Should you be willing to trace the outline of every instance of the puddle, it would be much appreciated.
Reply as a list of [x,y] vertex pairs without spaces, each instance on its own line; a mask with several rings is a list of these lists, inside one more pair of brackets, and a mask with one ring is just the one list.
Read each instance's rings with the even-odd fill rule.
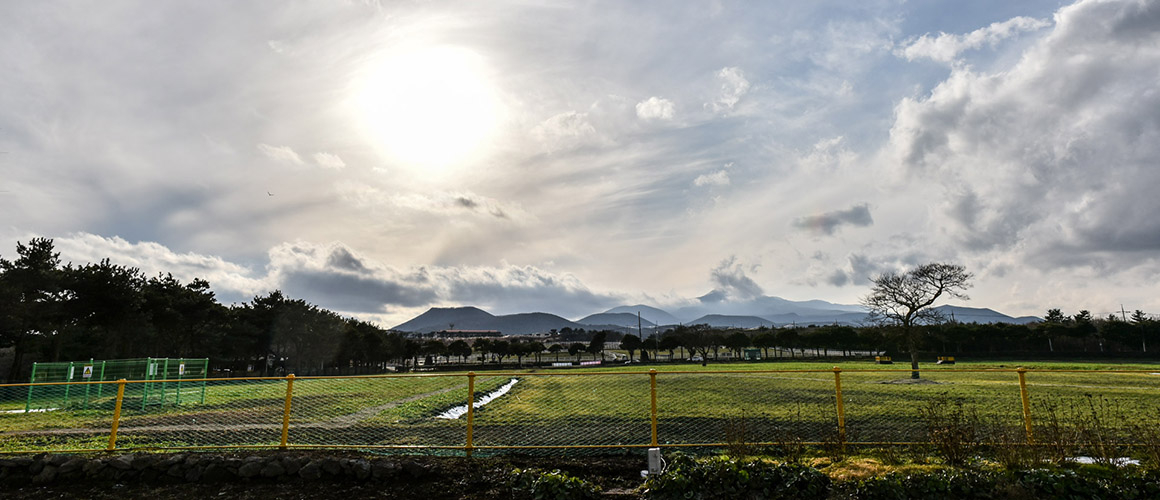
[[[1140,464],[1139,460],[1126,457],[1116,458],[1110,459],[1110,462],[1114,465],[1118,466],[1131,465],[1138,465]],[[1094,464],[1099,463],[1095,458],[1084,456],[1077,457],[1071,457],[1069,460],[1079,464]]]
[[42,408],[40,409],[31,409],[26,411],[22,409],[14,410],[7,410],[2,413],[33,413],[42,412],[55,411],[60,408]]
[[[513,377],[509,382],[500,387],[494,391],[485,395],[472,404],[474,408],[478,408],[507,393],[519,380]],[[436,416],[435,418],[444,419],[457,419],[467,413],[467,405],[461,405],[452,408]]]

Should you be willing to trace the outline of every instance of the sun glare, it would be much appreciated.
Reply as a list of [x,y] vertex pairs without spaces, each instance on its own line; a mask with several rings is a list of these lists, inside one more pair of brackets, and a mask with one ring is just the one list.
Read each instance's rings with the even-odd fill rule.
[[451,47],[438,47],[418,50],[386,57],[372,64],[359,90],[356,104],[369,137],[387,156],[409,168],[417,168],[426,173],[438,173],[451,167],[466,165],[479,154],[497,127],[498,109],[496,94],[488,78],[481,57],[469,50]]

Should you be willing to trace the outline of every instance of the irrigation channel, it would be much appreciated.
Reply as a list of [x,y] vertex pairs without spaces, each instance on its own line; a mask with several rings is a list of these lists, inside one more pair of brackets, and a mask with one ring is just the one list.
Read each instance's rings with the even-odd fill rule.
[[[520,379],[513,378],[508,382],[496,390],[481,397],[479,401],[473,403],[473,407],[477,409],[483,406],[497,398],[507,393]],[[466,414],[468,409],[467,405],[460,405],[447,410],[434,418],[454,420],[459,418]]]

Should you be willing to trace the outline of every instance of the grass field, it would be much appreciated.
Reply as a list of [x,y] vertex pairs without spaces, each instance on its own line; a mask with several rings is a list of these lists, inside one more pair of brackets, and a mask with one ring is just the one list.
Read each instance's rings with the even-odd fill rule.
[[[840,438],[833,363],[804,362],[656,365],[657,439],[664,446],[734,443],[834,442]],[[633,365],[478,374],[475,381],[477,398],[517,377],[518,381],[507,394],[476,410],[473,423],[473,445],[487,447],[582,446],[645,446],[652,441],[650,377],[645,366]],[[905,364],[843,363],[841,377],[846,442],[923,442],[929,439],[931,419],[971,419],[978,428],[1021,434],[1024,420],[1019,381],[1012,362],[961,363],[954,366],[923,365],[921,383],[911,383]],[[299,378],[293,383],[288,442],[297,446],[385,446],[458,447],[466,443],[466,417],[451,420],[435,418],[441,411],[467,402],[467,378],[462,374],[433,375],[350,378]],[[182,405],[141,405],[140,392],[128,383],[117,440],[117,447],[273,446],[280,443],[287,385],[284,380],[210,381],[202,404],[199,390],[184,396]],[[1059,434],[1065,425],[1096,425],[1111,438],[1130,442],[1142,426],[1160,427],[1160,364],[1072,363],[1027,363],[1026,385],[1036,434]],[[28,400],[28,386],[0,386],[0,451],[101,449],[108,444],[116,387],[107,384],[96,398],[93,387],[71,386],[68,400],[59,392],[36,392],[31,407],[46,411],[23,413]]]

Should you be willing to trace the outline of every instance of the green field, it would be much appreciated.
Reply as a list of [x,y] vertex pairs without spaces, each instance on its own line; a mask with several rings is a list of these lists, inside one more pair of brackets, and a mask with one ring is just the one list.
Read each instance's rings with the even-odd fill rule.
[[[836,442],[841,436],[853,443],[927,442],[932,418],[958,418],[973,421],[983,440],[1023,437],[1023,409],[1018,376],[1012,363],[962,363],[952,366],[923,365],[922,383],[910,383],[907,365],[877,365],[866,362],[843,363],[841,377],[845,432],[839,434],[834,364],[813,362],[660,365],[656,367],[657,439],[662,446],[734,443]],[[511,391],[475,411],[472,443],[478,447],[591,446],[646,446],[652,441],[650,377],[645,366],[635,365],[478,374],[475,381],[477,398],[517,377]],[[334,446],[463,447],[466,438],[467,418],[439,419],[436,414],[467,401],[467,376],[455,374],[353,378],[301,378],[294,380],[287,442],[293,446]],[[202,404],[199,390],[183,396],[182,404],[142,405],[140,392],[128,383],[117,440],[117,447],[273,446],[280,444],[287,384],[280,380],[210,381]],[[1067,428],[1098,425],[1110,441],[1132,442],[1143,428],[1157,428],[1160,411],[1160,364],[1068,363],[1027,363],[1026,384],[1036,436],[1060,439]],[[101,449],[108,443],[117,386],[107,385],[96,396],[95,386],[72,386],[66,399],[61,391],[36,391],[30,405],[27,386],[0,386],[0,451]],[[25,406],[46,411],[24,413]]]

